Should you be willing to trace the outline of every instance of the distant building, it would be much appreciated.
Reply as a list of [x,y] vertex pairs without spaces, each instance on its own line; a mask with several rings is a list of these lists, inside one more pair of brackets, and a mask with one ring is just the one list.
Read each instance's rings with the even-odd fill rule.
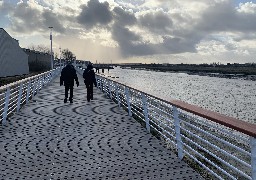
[[24,51],[28,56],[29,71],[31,72],[46,71],[51,69],[51,56],[50,54],[37,51],[23,48]]
[[0,28],[0,69],[1,67],[0,73],[0,77],[4,77],[11,76],[27,74],[29,73],[28,58],[27,54],[25,53],[19,45],[18,41],[10,36],[3,28]]

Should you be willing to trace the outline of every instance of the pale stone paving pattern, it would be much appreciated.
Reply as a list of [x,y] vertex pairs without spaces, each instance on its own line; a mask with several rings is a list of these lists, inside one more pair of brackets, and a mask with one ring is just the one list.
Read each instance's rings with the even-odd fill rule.
[[71,179],[79,180],[90,179],[133,179],[175,179],[202,179],[197,173],[182,161],[179,160],[175,154],[164,147],[159,140],[147,132],[140,124],[130,117],[113,102],[105,97],[99,90],[94,89],[94,99],[89,104],[86,100],[86,90],[80,78],[80,86],[74,89],[74,104],[63,104],[64,92],[64,87],[59,87],[59,77],[54,82],[43,88],[28,105],[24,106],[21,111],[7,120],[7,126],[0,126],[0,179],[8,180],[15,179],[33,179],[38,180],[45,179],[49,180],[52,179],[56,180]]

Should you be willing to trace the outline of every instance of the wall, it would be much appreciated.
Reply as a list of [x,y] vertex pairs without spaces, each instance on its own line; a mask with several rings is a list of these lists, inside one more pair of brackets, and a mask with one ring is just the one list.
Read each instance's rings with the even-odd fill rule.
[[31,72],[46,71],[51,69],[51,58],[50,54],[46,53],[44,53],[28,49],[23,49],[25,53],[27,53],[28,56],[29,70]]
[[27,74],[29,73],[28,61],[28,57],[26,53],[20,48],[18,41],[12,38],[4,29],[0,28],[0,73],[0,77],[4,77],[11,76]]

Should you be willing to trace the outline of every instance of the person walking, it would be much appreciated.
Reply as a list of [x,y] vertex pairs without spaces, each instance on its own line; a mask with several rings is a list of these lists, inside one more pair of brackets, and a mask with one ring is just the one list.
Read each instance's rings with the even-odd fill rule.
[[93,84],[94,84],[96,88],[97,85],[95,77],[95,73],[93,69],[93,67],[90,63],[87,67],[88,68],[84,70],[83,74],[84,82],[86,86],[87,90],[87,101],[90,102],[90,100],[93,100]]
[[60,86],[62,86],[64,81],[65,91],[65,96],[64,103],[67,103],[68,95],[69,90],[70,92],[69,100],[71,104],[72,102],[73,104],[73,95],[74,79],[76,82],[77,88],[79,85],[79,83],[75,68],[74,67],[71,63],[70,63],[66,65],[62,70],[60,78]]

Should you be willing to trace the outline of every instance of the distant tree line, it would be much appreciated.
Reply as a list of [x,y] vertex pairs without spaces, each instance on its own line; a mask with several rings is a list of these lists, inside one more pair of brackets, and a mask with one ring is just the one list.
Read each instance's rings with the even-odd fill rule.
[[[74,53],[67,48],[65,49],[64,49],[60,52],[61,54],[61,59],[65,61],[72,61],[76,60],[76,57]],[[46,70],[47,69],[44,63],[36,60],[35,58],[35,61],[34,61],[29,64],[31,70],[32,68],[33,70],[33,72],[41,72]],[[51,54],[51,52],[50,48],[44,45],[30,45],[28,48],[28,49],[36,51],[43,53]],[[59,59],[59,54],[53,52],[53,54],[55,61],[58,61]]]

